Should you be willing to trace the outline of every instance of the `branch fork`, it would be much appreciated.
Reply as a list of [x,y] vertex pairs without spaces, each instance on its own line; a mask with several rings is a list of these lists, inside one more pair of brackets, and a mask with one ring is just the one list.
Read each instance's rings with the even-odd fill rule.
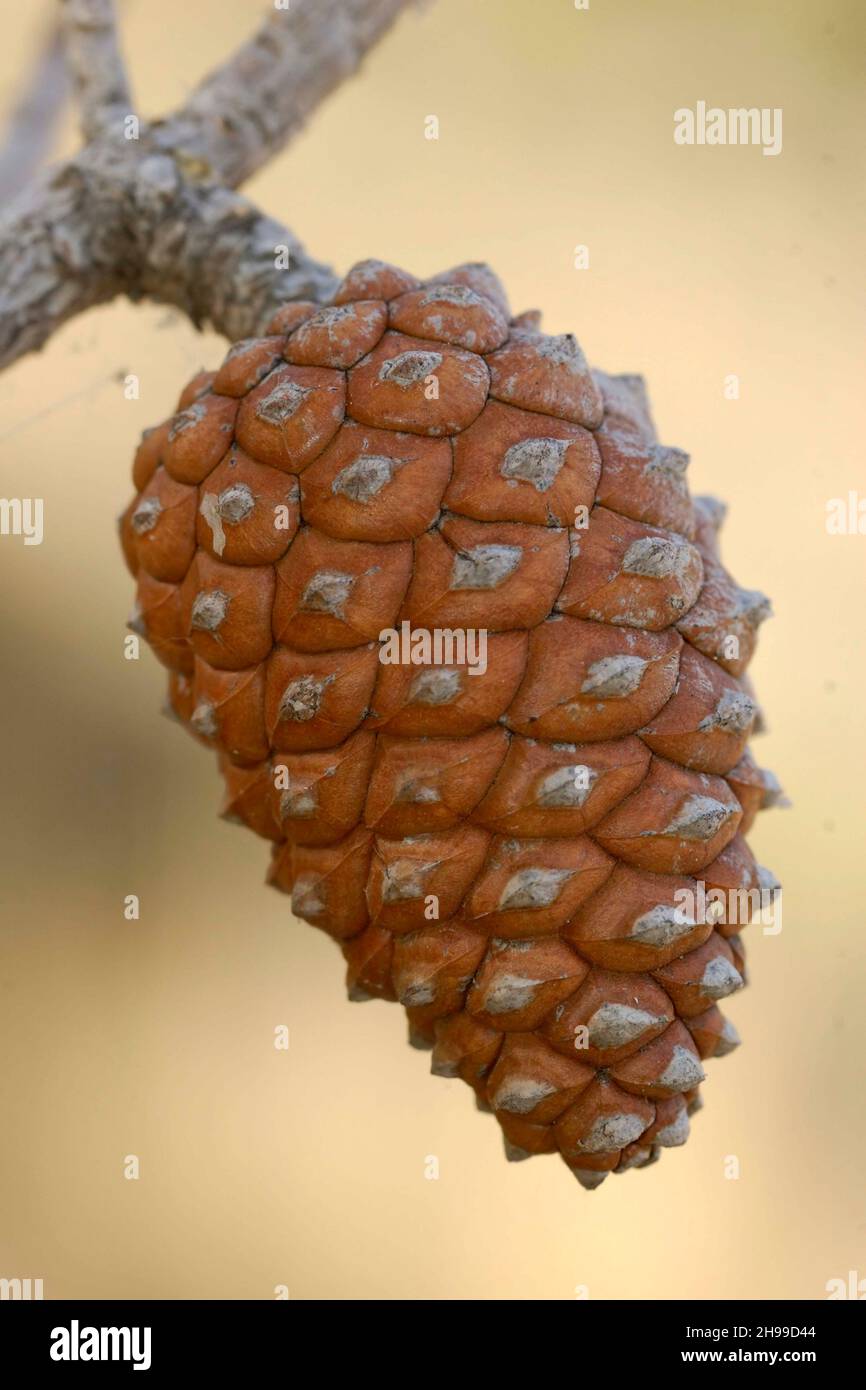
[[[288,10],[274,8],[253,38],[200,84],[180,110],[161,120],[132,127],[133,101],[119,44],[112,0],[61,0],[66,59],[80,107],[84,146],[76,156],[47,173],[8,207],[0,222],[0,367],[44,345],[65,320],[119,294],[180,307],[198,327],[208,323],[232,340],[258,333],[280,304],[292,299],[327,300],[337,283],[333,271],[309,255],[288,227],[264,213],[235,189],[287,143],[319,103],[352,73],[410,0],[296,0]],[[277,250],[288,247],[288,269]]]

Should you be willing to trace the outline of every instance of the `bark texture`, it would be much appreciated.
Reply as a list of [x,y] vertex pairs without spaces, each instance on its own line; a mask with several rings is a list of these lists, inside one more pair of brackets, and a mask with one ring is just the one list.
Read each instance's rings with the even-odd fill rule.
[[279,304],[294,298],[327,299],[337,282],[332,271],[309,255],[288,227],[268,216],[233,190],[285,144],[319,102],[356,70],[363,57],[407,5],[408,0],[293,0],[290,10],[273,9],[256,35],[194,91],[187,104],[165,120],[136,124],[127,120],[133,112],[110,0],[63,0],[67,56],[80,103],[86,144],[77,156],[47,173],[9,205],[0,220],[0,367],[43,345],[65,320],[120,293],[170,304],[182,309],[197,325],[209,323],[232,340],[258,332]]
[[47,154],[57,119],[68,96],[68,83],[62,32],[55,24],[46,33],[31,73],[25,77],[6,123],[5,138],[0,149],[0,207],[16,196],[29,181]]
[[80,107],[82,131],[85,139],[97,138],[103,130],[118,127],[130,110],[131,98],[125,67],[119,47],[112,0],[61,0],[68,66]]

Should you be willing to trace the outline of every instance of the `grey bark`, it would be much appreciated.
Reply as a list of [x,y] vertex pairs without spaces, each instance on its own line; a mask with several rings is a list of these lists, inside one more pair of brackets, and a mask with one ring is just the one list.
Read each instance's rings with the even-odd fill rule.
[[[101,0],[65,0],[70,15],[77,14],[72,60],[88,130],[99,129],[79,155],[49,173],[11,205],[0,221],[0,367],[43,345],[63,321],[118,294],[173,304],[200,326],[207,322],[231,339],[256,334],[279,304],[295,298],[327,299],[337,282],[333,272],[308,254],[287,227],[264,214],[232,188],[280,148],[317,103],[352,71],[409,0],[293,0],[290,11],[275,11],[256,37],[199,87],[185,107],[167,120],[140,126],[137,139],[124,138],[126,84],[121,65],[90,83],[84,53],[109,52],[100,22],[112,8]],[[84,12],[92,17],[91,28],[81,27]]]
[[168,120],[160,133],[171,148],[181,150],[189,160],[202,160],[225,183],[234,188],[247,179],[302,126],[305,120],[327,95],[357,70],[366,52],[375,44],[411,0],[292,0],[289,12],[274,9],[251,40],[242,46],[230,60],[202,82],[181,110]]
[[94,139],[104,131],[113,127],[119,131],[123,120],[130,110],[131,98],[124,64],[118,42],[113,0],[61,0],[67,62],[80,108],[82,132],[86,140]]
[[47,155],[57,121],[68,95],[68,82],[60,26],[53,26],[45,35],[32,72],[28,74],[7,120],[0,156],[0,207],[16,195],[31,179]]

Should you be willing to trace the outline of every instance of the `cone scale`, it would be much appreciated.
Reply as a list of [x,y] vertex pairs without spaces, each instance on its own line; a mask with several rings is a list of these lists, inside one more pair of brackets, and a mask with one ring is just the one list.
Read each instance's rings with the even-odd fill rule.
[[227,793],[223,813],[272,843],[269,882],[290,895],[294,914],[334,937],[347,961],[349,998],[397,1000],[407,1011],[411,1041],[431,1050],[434,1075],[462,1078],[500,1123],[510,1159],[557,1152],[587,1189],[685,1142],[708,1060],[736,1047],[737,1033],[720,1008],[746,981],[739,904],[775,886],[743,838],[757,812],[778,796],[774,779],[755,764],[746,746],[760,716],[745,672],[768,601],[735,585],[718,556],[719,503],[689,497],[686,453],[657,442],[642,379],[591,371],[574,336],[542,334],[536,313],[512,317],[500,282],[485,265],[462,266],[427,281],[370,260],[352,268],[329,307],[294,302],[279,310],[260,338],[234,344],[218,372],[200,373],[182,393],[175,415],[143,437],[133,468],[136,496],[120,521],[124,551],[139,588],[132,624],[168,669],[170,706],[195,737],[217,751]]

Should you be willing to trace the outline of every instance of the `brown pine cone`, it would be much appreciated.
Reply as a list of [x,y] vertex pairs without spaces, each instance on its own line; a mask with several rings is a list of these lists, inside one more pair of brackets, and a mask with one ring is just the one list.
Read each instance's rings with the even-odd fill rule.
[[735,585],[717,557],[720,504],[688,496],[685,453],[657,443],[641,378],[591,372],[573,335],[545,336],[534,313],[511,318],[502,285],[487,267],[467,264],[422,283],[400,270],[369,260],[351,269],[330,306],[286,304],[258,338],[234,344],[217,373],[201,373],[186,387],[174,416],[144,437],[134,463],[136,498],[121,520],[124,549],[139,586],[134,624],[170,671],[170,705],[195,736],[218,751],[227,791],[224,812],[272,842],[271,883],[292,895],[293,911],[341,943],[352,999],[397,999],[407,1008],[412,1042],[432,1048],[434,1074],[461,1077],[500,1121],[510,1158],[557,1151],[587,1188],[685,1141],[707,1058],[727,1053],[739,1040],[717,1005],[745,983],[738,900],[776,885],[750,854],[742,834],[779,790],[746,751],[758,710],[744,675],[768,601]]

